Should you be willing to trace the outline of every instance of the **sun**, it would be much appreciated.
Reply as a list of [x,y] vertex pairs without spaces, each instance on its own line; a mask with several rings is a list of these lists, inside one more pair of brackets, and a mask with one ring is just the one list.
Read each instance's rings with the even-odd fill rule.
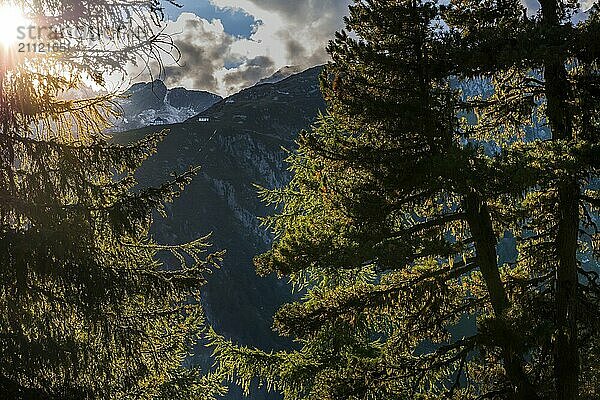
[[5,48],[9,47],[16,43],[19,38],[19,27],[27,27],[28,21],[23,11],[17,6],[9,4],[0,5],[0,44]]

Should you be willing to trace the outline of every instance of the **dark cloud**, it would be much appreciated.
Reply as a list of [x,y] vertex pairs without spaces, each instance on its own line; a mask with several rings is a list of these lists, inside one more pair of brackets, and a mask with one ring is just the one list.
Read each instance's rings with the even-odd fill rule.
[[222,67],[232,45],[234,38],[218,28],[214,29],[214,25],[208,25],[206,21],[199,18],[184,19],[183,28],[180,34],[174,34],[173,38],[181,56],[178,65],[165,67],[165,81],[169,86],[173,86],[187,78],[195,88],[201,88],[215,92],[220,89],[215,74]]
[[229,92],[232,91],[236,88],[249,86],[254,84],[264,77],[275,72],[275,64],[273,60],[265,56],[258,56],[248,61],[233,72],[227,73],[224,77],[224,82]]
[[173,34],[174,40],[182,56],[177,65],[166,59],[163,78],[168,86],[182,86],[192,89],[208,90],[222,95],[226,95],[253,84],[287,65],[309,67],[326,62],[328,58],[325,49],[327,43],[334,35],[335,31],[343,28],[343,17],[347,12],[348,0],[209,0],[215,7],[223,9],[235,9],[237,13],[246,13],[255,24],[249,37],[243,37],[227,34],[219,18],[209,21],[193,13],[182,13],[177,20],[169,23],[167,33]]
[[288,39],[286,42],[286,49],[289,59],[295,64],[297,64],[299,60],[304,60],[306,57],[306,50],[298,40],[292,39]]
[[349,0],[297,0],[293,1],[277,0],[249,0],[258,5],[278,12],[285,16],[288,23],[288,29],[280,32],[281,39],[285,41],[290,63],[297,65],[311,66],[325,62],[328,58],[325,49],[327,42],[333,38],[336,31],[343,27],[343,17],[348,11]]
[[325,48],[328,41],[334,37],[335,32],[343,27],[343,16],[347,14],[350,0],[211,0],[214,4],[225,7],[236,8],[248,11],[260,23],[256,26],[255,37],[264,41],[272,40],[280,42],[288,64],[310,66],[325,62],[327,58]]

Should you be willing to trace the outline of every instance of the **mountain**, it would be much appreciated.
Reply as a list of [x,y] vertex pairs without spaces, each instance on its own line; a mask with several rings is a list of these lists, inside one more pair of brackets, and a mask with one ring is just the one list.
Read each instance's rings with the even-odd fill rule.
[[317,110],[325,107],[321,96],[318,78],[322,67],[315,67],[273,84],[262,84],[249,88],[220,101],[205,111],[186,121],[188,123],[199,123],[219,129],[240,131],[255,135],[270,136],[274,139],[285,140],[290,142],[294,141],[298,132],[303,129],[308,128],[314,120]]
[[182,88],[168,89],[160,79],[147,83],[137,83],[130,87],[118,104],[122,115],[115,123],[114,131],[122,131],[136,129],[148,126],[179,123],[205,110],[223,98],[219,96],[205,91],[195,91]]
[[[112,132],[119,132],[138,129],[150,126],[175,124],[183,122],[196,115],[208,109],[217,102],[224,100],[221,96],[205,91],[189,90],[181,87],[168,89],[161,79],[150,82],[136,83],[129,88],[118,103],[122,116],[116,120]],[[258,82],[255,86],[278,83],[293,75],[302,73],[304,68],[297,66],[286,66],[271,76]]]
[[[220,101],[183,123],[160,126],[171,131],[159,146],[156,154],[144,163],[137,177],[141,186],[157,185],[168,179],[171,173],[185,171],[191,166],[201,165],[200,173],[173,203],[167,207],[167,219],[157,218],[153,228],[153,235],[160,243],[173,244],[187,241],[213,232],[211,240],[215,249],[226,249],[227,253],[221,269],[208,276],[208,283],[203,289],[203,302],[208,319],[217,331],[241,344],[255,345],[267,349],[289,348],[290,343],[271,332],[272,316],[281,304],[291,299],[290,289],[286,283],[273,277],[263,278],[256,276],[252,262],[253,257],[269,248],[272,238],[262,227],[257,217],[272,213],[258,198],[254,184],[271,188],[283,186],[291,178],[284,161],[286,154],[283,148],[293,149],[298,131],[308,128],[325,105],[320,93],[318,79],[321,68],[316,67],[274,83],[257,85]],[[160,128],[148,127],[143,129],[119,133],[114,136],[114,140],[121,143],[134,141]],[[200,346],[192,362],[210,365],[207,351]],[[259,400],[279,398],[259,391],[251,398]],[[145,104],[153,108],[160,103],[152,98],[144,98]],[[239,391],[233,390],[228,399],[243,399]]]
[[269,77],[261,79],[256,85],[271,83],[276,83],[281,81],[292,75],[294,75],[302,72],[304,68],[300,66],[285,66],[279,70]]
[[166,102],[170,105],[178,109],[186,108],[198,112],[198,113],[207,109],[214,104],[222,99],[222,97],[205,91],[200,91],[188,90],[182,87],[167,90]]

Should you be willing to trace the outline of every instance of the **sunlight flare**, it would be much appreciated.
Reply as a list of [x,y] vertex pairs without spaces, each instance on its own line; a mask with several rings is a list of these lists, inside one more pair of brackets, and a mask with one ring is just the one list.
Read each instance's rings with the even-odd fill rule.
[[21,9],[15,5],[9,4],[0,6],[0,44],[5,48],[12,46],[17,42],[19,34],[18,28],[22,26],[27,26],[28,21],[22,9]]

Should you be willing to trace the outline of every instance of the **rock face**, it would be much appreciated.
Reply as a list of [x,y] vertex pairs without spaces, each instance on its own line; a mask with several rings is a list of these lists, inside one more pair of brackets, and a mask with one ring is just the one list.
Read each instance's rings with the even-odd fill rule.
[[[160,145],[156,154],[144,163],[137,178],[142,186],[157,185],[167,180],[172,172],[183,172],[191,166],[201,166],[200,173],[167,210],[167,219],[157,218],[153,230],[154,237],[161,243],[180,243],[211,233],[214,248],[228,250],[223,266],[208,277],[208,283],[203,289],[203,301],[208,319],[219,332],[241,344],[255,345],[268,349],[288,347],[289,343],[276,336],[270,329],[273,314],[280,305],[290,299],[290,289],[284,281],[256,276],[252,261],[253,257],[269,248],[271,237],[260,224],[258,217],[272,213],[258,198],[254,184],[271,188],[283,186],[290,178],[285,162],[286,154],[282,147],[291,149],[299,131],[310,127],[318,113],[326,108],[317,83],[320,68],[316,67],[273,84],[263,84],[250,88],[223,100],[183,123],[164,126],[171,132]],[[114,139],[119,142],[130,142],[158,129],[158,126],[116,134]],[[199,346],[194,362],[209,364],[207,351]],[[257,393],[251,398],[263,400],[276,397],[263,393]],[[236,389],[232,389],[229,399],[244,398]],[[153,99],[144,99],[150,104],[156,104]]]
[[195,91],[182,88],[168,89],[162,81],[156,79],[155,82],[134,84],[125,94],[124,98],[118,103],[122,116],[115,121],[115,128],[112,130],[117,132],[141,128],[153,125],[162,125],[179,123],[205,110],[223,98],[219,96],[205,91]]

